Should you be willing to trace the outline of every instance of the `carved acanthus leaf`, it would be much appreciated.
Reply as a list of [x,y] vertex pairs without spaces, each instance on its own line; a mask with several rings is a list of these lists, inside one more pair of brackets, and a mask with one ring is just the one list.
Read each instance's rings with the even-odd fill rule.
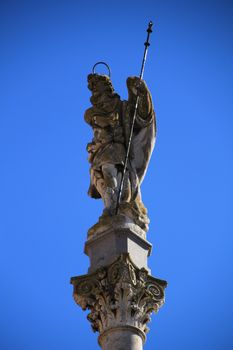
[[85,310],[89,308],[90,312],[87,317],[92,325],[93,331],[98,331],[100,334],[109,328],[127,325],[136,327],[145,333],[148,331],[147,324],[150,320],[150,315],[153,311],[157,312],[164,302],[164,290],[166,286],[166,282],[161,280],[156,279],[149,275],[145,269],[138,269],[132,262],[128,254],[122,254],[119,259],[109,266],[100,269],[93,274],[72,278],[71,281],[74,287],[74,298],[77,304]]

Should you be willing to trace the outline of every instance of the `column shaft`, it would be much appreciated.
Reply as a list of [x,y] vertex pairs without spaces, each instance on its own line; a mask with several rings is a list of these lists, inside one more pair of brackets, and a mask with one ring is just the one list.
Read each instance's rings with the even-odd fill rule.
[[137,332],[130,330],[132,329],[121,327],[123,328],[114,328],[106,332],[99,337],[99,343],[102,349],[103,350],[142,350],[143,348],[143,343],[141,335]]

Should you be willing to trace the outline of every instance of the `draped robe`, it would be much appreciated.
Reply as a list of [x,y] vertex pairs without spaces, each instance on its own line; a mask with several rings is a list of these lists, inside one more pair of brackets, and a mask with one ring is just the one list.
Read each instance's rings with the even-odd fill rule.
[[[132,87],[136,78],[127,78],[127,85],[129,94],[128,101],[121,101],[118,95],[114,94],[100,105],[95,105],[87,110],[84,117],[86,122],[93,128],[94,134],[92,142],[88,144],[87,148],[89,152],[89,161],[91,165],[90,174],[91,172],[91,181],[88,193],[92,198],[99,198],[101,197],[95,185],[95,177],[101,177],[101,166],[107,163],[113,164],[121,170],[124,164],[136,100],[136,96],[133,92]],[[131,197],[130,202],[135,204],[136,209],[143,212],[146,216],[146,211],[141,201],[140,190],[140,185],[144,178],[155,143],[156,131],[156,123],[155,114],[150,93],[144,82],[144,88],[139,95],[139,103],[134,128],[127,169],[129,173],[129,179],[131,186]]]

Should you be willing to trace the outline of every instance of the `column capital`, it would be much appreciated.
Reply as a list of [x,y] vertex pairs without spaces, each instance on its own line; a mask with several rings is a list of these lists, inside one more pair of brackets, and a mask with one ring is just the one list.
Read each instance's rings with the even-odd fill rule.
[[100,334],[99,341],[109,330],[126,328],[132,332],[139,334],[144,342],[145,340],[145,335],[148,331],[147,324],[150,320],[150,316],[153,311],[157,312],[164,302],[164,291],[168,282],[152,277],[145,268],[139,269],[132,261],[128,253],[120,254],[118,259],[110,265],[100,268],[94,273],[71,278],[71,283],[74,288],[73,296],[77,304],[84,310],[89,309],[90,311],[87,317],[91,324],[93,331]]

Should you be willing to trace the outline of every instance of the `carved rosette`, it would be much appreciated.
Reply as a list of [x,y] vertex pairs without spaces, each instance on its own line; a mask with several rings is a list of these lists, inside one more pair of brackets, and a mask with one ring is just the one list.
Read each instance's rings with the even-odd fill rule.
[[135,266],[127,253],[121,255],[115,262],[108,266],[98,269],[95,273],[71,278],[71,283],[74,287],[74,291],[73,295],[76,302],[83,310],[89,309],[90,311],[87,317],[91,324],[94,332],[98,331],[101,334],[109,329],[124,326],[137,328],[140,332],[144,334],[148,332],[147,324],[150,320],[150,316],[153,311],[157,312],[164,302],[164,292],[167,282],[150,276],[144,268],[140,269]]

